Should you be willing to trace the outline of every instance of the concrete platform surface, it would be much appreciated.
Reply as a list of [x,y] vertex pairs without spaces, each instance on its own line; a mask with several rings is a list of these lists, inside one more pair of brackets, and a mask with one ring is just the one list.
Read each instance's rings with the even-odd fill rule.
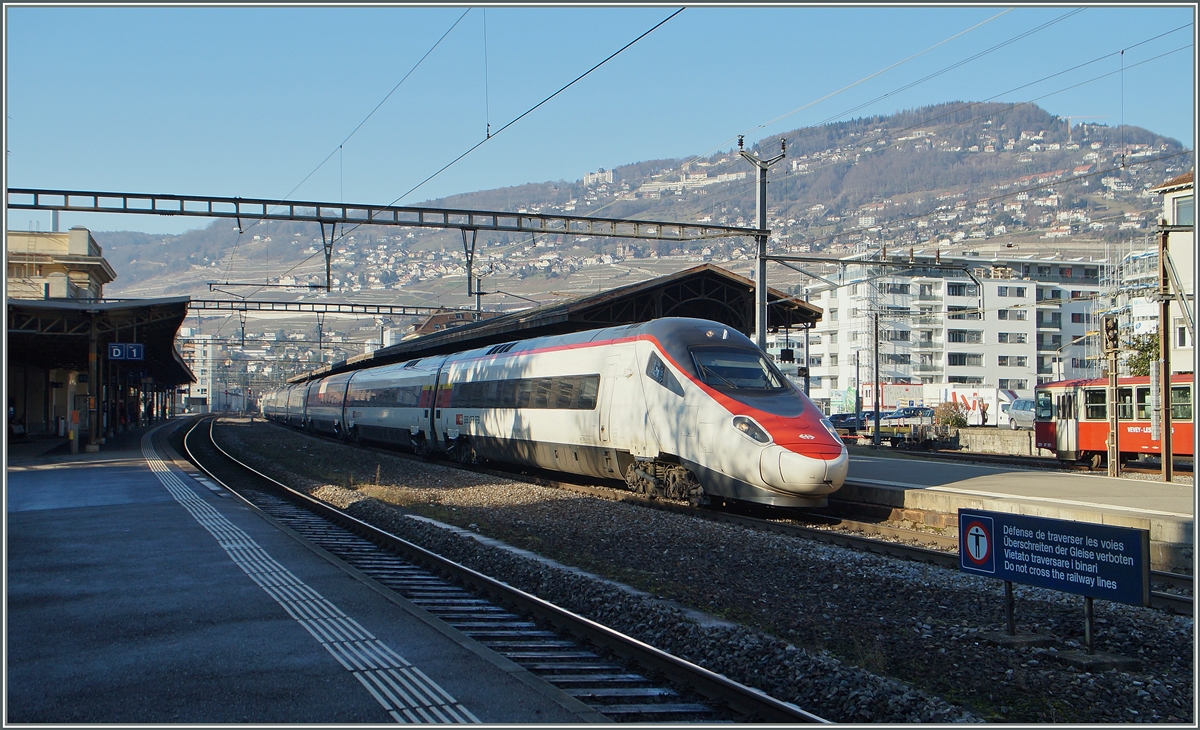
[[389,598],[296,541],[237,500],[205,488],[149,450],[133,449],[137,433],[110,442],[100,453],[22,459],[9,465],[6,495],[7,547],[7,723],[198,723],[390,723],[399,721],[513,723],[577,723],[598,718],[587,707],[401,599]]
[[956,515],[959,508],[985,510],[1135,528],[1149,530],[1152,544],[1151,563],[1158,569],[1174,569],[1191,564],[1194,541],[1195,492],[1192,484],[1170,483],[979,464],[955,463],[915,456],[880,456],[852,454],[847,482],[832,498],[910,511]]

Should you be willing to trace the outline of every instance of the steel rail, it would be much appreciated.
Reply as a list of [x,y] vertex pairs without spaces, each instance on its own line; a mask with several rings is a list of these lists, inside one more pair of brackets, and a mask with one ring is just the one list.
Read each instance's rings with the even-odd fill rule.
[[[824,723],[828,721],[802,709],[668,653],[450,560],[302,493],[245,464],[222,449],[215,439],[210,439],[212,446],[238,467],[273,485],[314,512],[404,556],[416,563],[448,576],[477,592],[546,622],[574,636],[604,648],[703,696],[721,702],[744,716],[765,722]],[[213,479],[219,479],[189,454],[189,459]]]
[[[839,546],[956,569],[959,565],[958,536],[949,536],[817,514],[805,516],[823,520],[831,529],[819,529],[780,521],[694,507],[685,504],[648,498],[630,493],[618,487],[594,487],[571,482],[523,474],[522,478],[555,487],[712,521],[751,527],[781,534],[802,537]],[[1150,607],[1178,614],[1191,615],[1193,611],[1193,597],[1152,590]],[[1151,570],[1151,582],[1177,589],[1192,591],[1194,585],[1192,576],[1164,571]],[[455,465],[468,470],[512,478],[513,472]],[[921,547],[912,543],[922,543],[936,547]],[[883,541],[877,537],[892,538]]]

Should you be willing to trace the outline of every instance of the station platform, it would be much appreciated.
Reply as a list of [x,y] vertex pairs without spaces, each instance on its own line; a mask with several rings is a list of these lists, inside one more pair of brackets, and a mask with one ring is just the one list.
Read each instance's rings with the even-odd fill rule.
[[842,488],[831,497],[830,503],[849,502],[888,512],[887,516],[933,527],[957,527],[956,515],[960,508],[992,511],[1150,530],[1151,562],[1153,569],[1192,573],[1195,493],[1193,485],[999,466],[949,462],[912,455],[870,455],[852,449],[848,478]]
[[181,468],[156,436],[175,425],[169,421],[157,435],[148,428],[110,438],[99,453],[63,454],[57,444],[23,445],[8,454],[6,505],[7,537],[7,723],[129,724],[482,722],[489,724],[551,724],[605,721],[588,707],[390,592],[382,591],[318,554],[218,487],[202,485]]

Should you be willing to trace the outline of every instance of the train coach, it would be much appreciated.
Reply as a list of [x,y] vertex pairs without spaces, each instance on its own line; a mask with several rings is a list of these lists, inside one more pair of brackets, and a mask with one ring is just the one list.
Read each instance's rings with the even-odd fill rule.
[[[1103,378],[1060,381],[1038,385],[1035,391],[1035,435],[1037,447],[1053,451],[1060,461],[1084,463],[1098,469],[1107,458],[1110,423],[1108,379]],[[1119,426],[1117,444],[1122,462],[1141,454],[1161,454],[1161,440],[1154,437],[1152,392],[1149,377],[1118,377],[1116,414]],[[1161,408],[1160,416],[1169,415],[1161,420],[1160,429],[1170,424],[1172,436],[1172,453],[1176,456],[1193,456],[1193,375],[1177,374],[1171,377],[1169,406]]]
[[268,394],[262,412],[269,419],[352,441],[371,441],[464,462],[493,461],[624,481],[635,492],[706,504],[739,501],[790,507],[822,507],[846,479],[848,452],[823,413],[742,333],[710,320],[666,318],[645,323],[519,341],[329,376]]

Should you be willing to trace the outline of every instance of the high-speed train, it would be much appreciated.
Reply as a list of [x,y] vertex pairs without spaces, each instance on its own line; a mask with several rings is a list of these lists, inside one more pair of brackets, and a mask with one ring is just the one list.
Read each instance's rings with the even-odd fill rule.
[[823,413],[745,335],[713,320],[665,318],[643,323],[519,341],[327,376],[265,394],[261,413],[270,420],[349,440],[398,445],[428,456],[441,456],[466,463],[493,461],[605,478],[623,478],[632,491],[709,505],[738,500],[785,507],[820,507],[843,484],[848,468],[848,451]]

